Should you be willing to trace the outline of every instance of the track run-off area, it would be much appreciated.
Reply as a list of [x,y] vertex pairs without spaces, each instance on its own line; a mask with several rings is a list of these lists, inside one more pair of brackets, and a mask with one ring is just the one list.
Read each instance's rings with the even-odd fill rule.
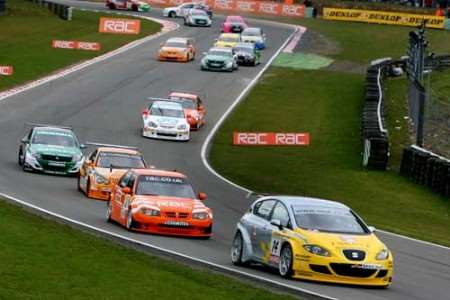
[[[249,19],[249,24],[263,28],[268,38],[268,48],[262,52],[262,64],[256,67],[241,67],[237,72],[229,73],[201,72],[199,64],[200,54],[208,50],[219,33],[219,26],[224,17],[214,16],[212,28],[191,28],[182,25],[182,19],[170,20],[181,24],[178,28],[156,37],[117,55],[6,98],[0,101],[0,169],[0,195],[13,201],[25,203],[80,225],[98,229],[100,233],[140,243],[144,246],[195,260],[234,273],[257,278],[301,294],[310,293],[327,298],[376,300],[381,299],[449,299],[450,273],[450,248],[440,246],[383,232],[376,233],[394,254],[394,277],[392,285],[387,289],[360,288],[282,279],[274,272],[257,268],[240,268],[232,265],[229,254],[236,223],[254,199],[246,199],[247,192],[215,175],[202,158],[201,151],[207,157],[210,134],[233,104],[242,99],[278,52],[287,44],[295,29],[287,25],[253,19]],[[136,146],[140,148],[149,163],[159,168],[179,170],[187,175],[195,188],[208,194],[207,204],[214,212],[214,236],[209,240],[202,240],[157,236],[129,232],[115,224],[106,223],[106,202],[88,199],[76,190],[76,178],[25,173],[17,165],[18,143],[26,132],[25,122],[71,125],[82,142],[86,141]],[[147,104],[147,97],[166,97],[171,90],[186,90],[206,95],[207,123],[201,130],[192,133],[190,142],[185,143],[151,140],[141,137],[141,111]],[[160,43],[174,36],[179,37],[193,37],[196,41],[198,54],[195,61],[187,64],[157,62],[156,55]],[[75,7],[103,10],[105,4],[74,1],[63,1]],[[161,10],[155,9],[143,15],[162,19]]]

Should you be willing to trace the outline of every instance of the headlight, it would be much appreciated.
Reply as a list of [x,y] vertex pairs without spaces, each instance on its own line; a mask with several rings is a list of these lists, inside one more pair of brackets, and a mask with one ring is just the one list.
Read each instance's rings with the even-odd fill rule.
[[323,256],[330,256],[330,253],[325,249],[317,245],[304,245],[303,248],[309,252],[316,255]]
[[148,123],[148,127],[157,128],[158,126],[155,122],[151,121]]
[[193,213],[192,216],[193,219],[204,220],[209,218],[209,214],[206,212],[195,212],[197,213]]
[[95,179],[97,184],[107,184],[109,183],[109,179],[102,175],[98,173],[95,174]]
[[40,154],[30,149],[27,150],[29,155],[37,159],[40,157]]
[[160,211],[155,209],[143,208],[141,209],[141,213],[142,213],[148,216],[160,216]]
[[227,67],[231,67],[233,63],[231,62],[233,61],[229,61],[228,63],[227,61]]
[[73,156],[73,161],[77,161],[76,162],[80,161],[83,157],[83,155],[81,154],[77,154]]
[[389,251],[386,249],[384,249],[380,251],[376,256],[376,260],[384,260],[388,259],[389,255]]
[[186,124],[181,124],[177,126],[178,131],[179,130],[183,130],[187,129],[187,128]]

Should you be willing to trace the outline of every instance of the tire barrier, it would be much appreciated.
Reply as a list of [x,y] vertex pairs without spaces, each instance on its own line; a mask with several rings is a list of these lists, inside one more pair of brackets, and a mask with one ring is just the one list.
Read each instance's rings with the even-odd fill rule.
[[364,147],[363,156],[363,166],[372,169],[385,170],[388,164],[389,152],[389,147],[388,132],[385,126],[385,104],[383,90],[383,82],[391,68],[392,59],[389,58],[373,61],[367,70],[366,79],[366,85],[364,102],[362,114],[361,135]]
[[450,197],[450,160],[439,156],[418,146],[413,145],[404,149],[401,163],[400,172],[401,175],[406,177],[421,185],[427,186],[433,191],[445,197]]
[[71,7],[67,5],[56,3],[44,0],[26,0],[32,2],[47,8],[52,12],[60,17],[61,19],[69,21],[72,19],[72,7]]

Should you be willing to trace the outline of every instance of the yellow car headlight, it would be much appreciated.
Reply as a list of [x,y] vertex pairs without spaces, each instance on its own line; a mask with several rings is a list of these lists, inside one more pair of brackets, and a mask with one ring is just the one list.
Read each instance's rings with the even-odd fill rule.
[[302,247],[307,251],[313,254],[321,256],[326,256],[326,257],[330,256],[330,252],[324,248],[320,246],[311,244],[302,245],[304,246]]
[[382,249],[381,251],[377,253],[376,258],[376,260],[385,260],[389,258],[389,251],[386,249]]

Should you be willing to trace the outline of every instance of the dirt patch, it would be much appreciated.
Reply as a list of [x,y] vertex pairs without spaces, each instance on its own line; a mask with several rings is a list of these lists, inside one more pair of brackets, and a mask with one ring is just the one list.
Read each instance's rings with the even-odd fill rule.
[[297,46],[295,47],[294,52],[312,53],[324,56],[329,56],[338,54],[341,50],[339,44],[327,38],[321,34],[317,32],[307,29]]

